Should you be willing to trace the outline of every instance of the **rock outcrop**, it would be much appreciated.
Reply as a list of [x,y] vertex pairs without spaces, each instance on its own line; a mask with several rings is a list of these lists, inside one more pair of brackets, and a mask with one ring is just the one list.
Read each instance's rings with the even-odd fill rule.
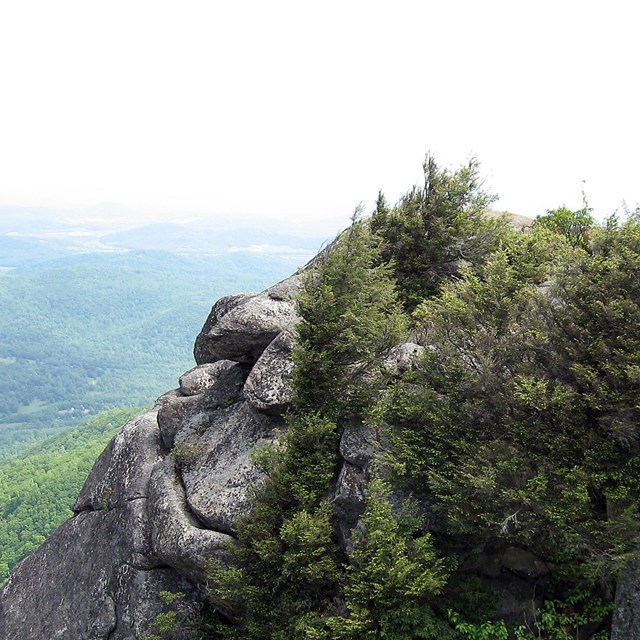
[[3,589],[0,599],[0,637],[5,640],[86,639],[134,640],[147,631],[148,625],[165,606],[160,593],[168,591],[187,593],[180,605],[181,612],[186,618],[197,616],[203,600],[195,586],[180,572],[173,569],[156,554],[153,547],[149,478],[156,465],[163,461],[162,445],[155,409],[129,422],[112,441],[97,462],[75,504],[76,515],[61,526],[41,547],[18,566]]
[[[132,640],[154,632],[154,621],[161,612],[177,611],[181,628],[165,637],[177,640],[188,637],[193,621],[198,620],[203,602],[207,559],[228,557],[228,546],[233,543],[236,518],[247,510],[249,488],[263,480],[252,462],[252,452],[285,426],[281,414],[291,400],[293,329],[298,318],[292,298],[300,283],[295,276],[262,293],[228,297],[217,302],[196,341],[194,353],[197,366],[179,377],[179,388],[160,396],[153,410],[127,423],[98,459],[73,507],[76,515],[61,526],[47,542],[17,567],[0,595],[0,637],[4,640]],[[167,592],[185,595],[167,599]]]
[[[180,628],[165,636],[168,640],[186,640],[204,605],[207,559],[225,560],[234,541],[237,518],[247,511],[250,489],[265,480],[251,460],[256,448],[274,439],[285,426],[282,416],[292,399],[293,351],[296,339],[295,324],[298,319],[293,299],[300,284],[296,275],[260,294],[230,296],[217,302],[196,341],[194,353],[197,366],[179,377],[179,387],[161,396],[151,411],[127,423],[97,461],[74,506],[75,514],[15,570],[0,594],[0,639],[9,640],[132,640],[154,632],[154,621],[162,612],[177,611]],[[363,512],[371,462],[380,447],[375,431],[356,419],[340,425],[340,461],[332,496],[342,545],[349,549],[350,534]],[[507,616],[530,609],[537,584],[547,579],[547,569],[531,554],[513,547],[495,551],[483,549],[468,553],[462,569],[496,582],[496,594],[504,593],[500,605]],[[637,571],[629,574],[619,595],[618,628],[614,640],[639,640]],[[392,376],[412,370],[424,348],[410,342],[394,349],[384,365]],[[432,529],[438,530],[426,500],[420,504]]]
[[245,388],[245,394],[250,403],[259,411],[275,414],[281,414],[291,402],[293,395],[292,379],[293,373],[293,363],[291,355],[295,343],[296,335],[294,329],[287,329],[278,335],[263,352],[251,371],[246,381]]
[[635,561],[621,577],[619,582],[615,600],[615,609],[613,617],[611,640],[638,640],[640,636],[640,562]]
[[197,338],[194,351],[196,362],[200,364],[225,359],[252,364],[256,362],[262,353],[281,332],[295,323],[297,316],[294,306],[288,301],[266,294],[240,295],[224,298],[215,305],[203,329]]

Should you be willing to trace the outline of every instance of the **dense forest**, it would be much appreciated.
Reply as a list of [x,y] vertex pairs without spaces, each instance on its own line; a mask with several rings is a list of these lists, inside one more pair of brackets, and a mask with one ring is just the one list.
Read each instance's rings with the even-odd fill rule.
[[95,461],[110,440],[126,421],[141,411],[134,409],[115,409],[89,418],[81,425],[33,446],[21,453],[0,461],[0,583],[4,582],[15,564],[36,548],[64,521],[72,515],[71,508]]
[[[587,203],[577,212],[561,207],[539,217],[530,227],[515,230],[508,219],[486,215],[492,198],[484,191],[475,160],[455,171],[441,169],[430,155],[424,165],[424,184],[413,188],[393,207],[380,195],[371,218],[354,222],[308,274],[300,297],[299,343],[295,352],[294,405],[287,417],[288,431],[256,459],[269,481],[256,491],[252,511],[240,522],[233,566],[211,562],[211,598],[225,614],[210,626],[208,637],[246,639],[462,639],[607,638],[616,581],[638,556],[640,492],[637,397],[640,383],[640,211],[596,225]],[[361,419],[378,433],[378,455],[370,471],[366,507],[346,546],[339,544],[330,488],[337,472],[337,441],[343,424]],[[531,620],[500,616],[491,579],[506,568],[523,576],[542,576]],[[412,371],[399,375],[384,367],[390,348],[409,340],[423,351]]]
[[[147,404],[175,384],[177,375],[193,366],[192,344],[214,300],[237,290],[260,290],[286,276],[299,265],[286,259],[237,253],[207,258],[183,257],[160,251],[128,251],[119,253],[96,253],[67,256],[34,264],[28,263],[0,273],[0,307],[5,310],[0,319],[0,458],[16,452],[31,443],[64,430],[99,411],[118,406],[134,406]],[[19,254],[33,256],[33,246],[27,245]],[[17,251],[4,255],[6,259],[18,259]]]

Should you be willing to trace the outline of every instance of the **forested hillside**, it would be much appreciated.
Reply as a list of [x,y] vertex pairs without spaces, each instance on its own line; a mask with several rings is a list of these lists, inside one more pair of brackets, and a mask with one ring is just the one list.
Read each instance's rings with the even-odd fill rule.
[[[197,369],[184,378],[184,393],[170,394],[161,409],[129,427],[134,447],[124,446],[99,469],[85,503],[101,516],[106,477],[119,488],[113,521],[128,510],[134,460],[144,460],[135,489],[149,492],[152,518],[133,518],[110,530],[120,541],[87,568],[87,583],[104,570],[113,578],[133,550],[126,545],[134,536],[150,542],[142,556],[163,558],[174,584],[187,584],[183,591],[145,593],[115,580],[99,588],[110,618],[108,632],[131,634],[134,623],[113,613],[115,601],[149,616],[134,631],[152,640],[200,637],[218,640],[638,640],[640,536],[640,408],[640,210],[596,223],[586,201],[578,211],[561,207],[547,211],[527,227],[513,226],[511,217],[491,215],[476,160],[451,172],[426,156],[423,182],[391,206],[381,193],[370,218],[359,217],[304,272],[257,296],[238,296],[218,302],[196,340]],[[17,570],[5,591],[10,629],[25,623],[21,611],[45,624],[32,596],[34,584],[46,594],[63,584],[51,562],[51,548],[70,566],[105,529],[103,516],[79,533],[72,520]],[[84,605],[94,592],[74,590],[78,630],[94,624]],[[50,606],[45,615],[66,626],[68,615]]]
[[237,252],[215,257],[181,257],[167,252],[132,251],[119,253],[94,253],[70,256],[0,272],[0,389],[0,459],[30,443],[65,429],[87,416],[110,407],[143,405],[175,385],[177,373],[191,367],[193,339],[206,317],[213,300],[239,290],[260,290],[286,276],[299,265],[299,256],[286,258]]
[[141,411],[137,409],[116,409],[93,416],[81,425],[39,444],[33,446],[26,451],[0,462],[0,583],[4,582],[14,565],[40,545],[53,530],[72,515],[71,508],[95,461],[109,441],[126,421]]

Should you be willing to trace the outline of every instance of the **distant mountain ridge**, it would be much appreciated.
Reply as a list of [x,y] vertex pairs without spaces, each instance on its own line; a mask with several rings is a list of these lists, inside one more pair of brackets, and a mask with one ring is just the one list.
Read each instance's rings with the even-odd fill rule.
[[230,225],[217,225],[209,227],[200,223],[177,224],[173,223],[156,223],[103,236],[99,239],[103,244],[120,248],[144,250],[149,249],[164,250],[179,254],[217,255],[231,251],[250,251],[262,246],[264,253],[297,253],[312,258],[323,239],[315,235],[307,236],[289,233],[284,230]]
[[118,252],[129,250],[158,250],[180,255],[212,256],[241,251],[281,256],[296,255],[305,261],[312,257],[333,233],[336,225],[303,225],[274,220],[255,220],[230,217],[189,219],[172,221],[160,221],[143,217],[138,219],[133,214],[127,217],[122,210],[116,209],[113,215],[103,212],[88,211],[82,214],[46,209],[24,209],[12,207],[0,207],[0,267],[11,267],[27,263],[33,264],[68,254]]

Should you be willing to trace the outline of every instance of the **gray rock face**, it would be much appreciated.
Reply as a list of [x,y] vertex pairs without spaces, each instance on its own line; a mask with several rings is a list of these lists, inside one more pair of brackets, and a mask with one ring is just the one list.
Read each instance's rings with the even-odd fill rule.
[[196,433],[203,431],[208,426],[208,414],[204,411],[202,395],[194,396],[187,396],[177,395],[164,402],[157,415],[157,420],[162,440],[166,448],[170,449],[174,446],[176,437],[179,431],[189,430]]
[[151,567],[149,562],[141,561],[139,545],[130,539],[130,532],[139,526],[144,507],[139,500],[111,511],[83,512],[62,525],[45,544],[17,567],[3,591],[1,601],[0,636],[6,640],[82,639],[133,638],[145,631],[153,607],[148,599],[136,601],[130,597],[131,586],[141,580],[159,585],[183,586],[183,580],[177,573]]
[[159,399],[158,424],[164,445],[168,450],[173,447],[179,431],[183,438],[189,434],[199,435],[205,431],[209,424],[209,415],[215,409],[229,406],[237,400],[242,390],[244,375],[243,367],[237,363],[225,360],[210,364],[202,365],[191,370],[180,378],[180,389],[173,394],[166,394]]
[[189,507],[209,528],[226,533],[234,533],[236,518],[247,511],[249,487],[262,481],[262,475],[254,466],[251,457],[257,446],[263,444],[272,438],[274,429],[285,427],[282,421],[257,412],[248,402],[241,402],[227,409],[220,409],[210,416],[210,426],[200,437],[187,437],[176,444],[178,461]]
[[616,592],[615,604],[612,626],[611,640],[640,640],[640,562],[636,561],[620,579]]
[[278,335],[267,347],[253,367],[246,381],[244,389],[248,401],[257,409],[266,413],[281,414],[291,403],[293,396],[292,378],[294,366],[291,354],[295,343],[296,333],[292,330],[287,330]]
[[151,411],[130,421],[113,439],[94,466],[74,506],[74,511],[110,509],[121,506],[135,499],[147,497],[147,483],[153,466],[161,459],[162,455],[156,411]]
[[397,375],[417,369],[418,360],[425,355],[426,349],[422,346],[411,342],[407,342],[397,346],[392,349],[383,364],[385,371],[392,375]]
[[237,369],[237,364],[231,361],[222,360],[214,363],[207,363],[196,367],[183,374],[179,379],[179,392],[186,396],[191,396],[203,393],[211,388],[231,369]]
[[222,407],[228,407],[238,399],[243,389],[243,385],[246,377],[246,368],[239,364],[228,360],[215,362],[213,366],[217,366],[217,373],[216,378],[212,385],[203,392],[203,403],[205,408],[210,411]]
[[[9,640],[133,640],[153,631],[153,619],[170,606],[162,600],[161,591],[180,591],[186,595],[176,605],[186,626],[166,639],[186,640],[190,622],[203,606],[201,588],[206,582],[206,561],[212,558],[227,559],[237,517],[248,509],[248,489],[264,480],[251,459],[256,447],[272,438],[275,430],[284,428],[284,421],[276,415],[290,401],[291,351],[294,335],[287,330],[296,319],[292,298],[299,284],[296,276],[261,294],[226,297],[216,304],[196,344],[198,366],[179,377],[180,388],[158,397],[153,410],[130,421],[115,437],[97,461],[75,503],[76,516],[65,523],[49,540],[17,568],[0,595],[0,637]],[[266,355],[254,366],[248,388],[244,383],[250,368],[266,350]]]
[[354,526],[357,522],[365,507],[366,476],[361,469],[347,462],[344,462],[338,478],[333,503],[335,510],[339,517],[340,521],[345,523],[350,527]]
[[337,517],[337,531],[340,544],[347,553],[351,553],[353,544],[352,537],[352,532],[360,526],[360,518],[366,508],[366,495],[368,476],[362,469],[345,461],[342,465],[336,483],[332,502],[333,510]]
[[[77,515],[66,522],[35,552],[18,566],[0,594],[0,637],[6,640],[84,639],[93,640],[132,640],[147,632],[151,623],[166,607],[160,595],[161,591],[180,591],[188,595],[178,606],[187,620],[198,616],[203,601],[192,583],[183,575],[168,567],[154,551],[152,543],[152,523],[148,514],[149,477],[160,456],[160,439],[154,411],[130,421],[113,440],[97,462],[76,503]],[[176,634],[175,639],[186,638],[186,634]]]
[[[183,384],[189,393],[185,395],[179,390],[172,394],[166,394],[159,399],[158,424],[164,445],[168,450],[175,446],[176,438],[183,439],[189,435],[198,436],[208,429],[210,413],[218,408],[231,406],[241,394],[244,375],[243,366],[229,360],[221,360],[213,364],[203,365],[189,371],[180,378],[181,389]],[[202,375],[202,368],[207,369],[206,375]]]
[[213,307],[212,311],[196,341],[194,355],[197,363],[202,364],[224,359],[253,364],[276,336],[284,330],[293,325],[298,319],[294,304],[288,300],[283,299],[283,295],[276,289],[276,294],[272,297],[268,293],[246,296],[235,296],[231,298],[224,298]]
[[343,459],[361,469],[365,469],[373,459],[375,451],[375,442],[376,438],[375,431],[371,428],[363,424],[361,420],[351,419],[345,426],[340,441],[339,451]]
[[281,300],[290,302],[294,302],[302,287],[302,279],[299,274],[295,274],[267,289],[264,293],[275,300]]
[[163,523],[163,526],[153,526],[151,532],[151,544],[154,555],[168,565],[198,583],[204,583],[206,579],[206,558],[228,559],[228,545],[234,541],[230,536],[204,528],[202,524],[190,511],[186,501],[185,493],[172,456],[168,457],[156,466],[150,480],[150,494],[148,512],[150,520],[155,523]]

